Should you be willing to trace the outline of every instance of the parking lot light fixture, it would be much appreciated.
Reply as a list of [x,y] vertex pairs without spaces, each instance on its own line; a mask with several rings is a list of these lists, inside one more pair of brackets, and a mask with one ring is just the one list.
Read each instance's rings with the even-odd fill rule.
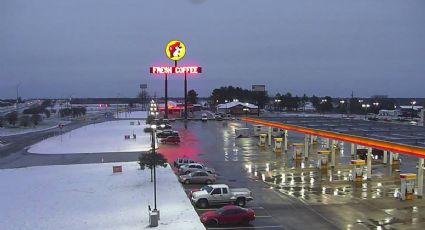
[[[245,113],[245,117],[246,119],[249,111],[250,111],[248,107],[246,107],[244,107],[243,110]],[[245,120],[245,127],[247,127],[247,120]],[[249,104],[247,103],[246,103],[246,106]]]
[[370,106],[370,104],[362,104],[362,106],[365,110],[365,119],[367,119],[367,111]]
[[342,115],[344,112],[343,108],[345,101],[344,100],[340,100],[340,102],[339,100],[340,104],[341,116],[344,116]]
[[275,110],[277,110],[277,108],[280,108],[280,105],[279,105],[281,101],[281,99],[276,99],[274,100],[275,104]]
[[413,120],[414,114],[414,106],[416,103],[416,101],[414,100],[410,102],[412,106],[411,117],[412,121]]

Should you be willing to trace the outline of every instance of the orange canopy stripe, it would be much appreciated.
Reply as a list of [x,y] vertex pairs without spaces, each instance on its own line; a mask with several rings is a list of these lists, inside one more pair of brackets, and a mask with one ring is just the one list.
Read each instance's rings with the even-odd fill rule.
[[317,136],[343,141],[373,148],[390,151],[398,153],[411,155],[423,158],[425,158],[425,149],[417,147],[385,141],[370,138],[354,136],[351,135],[338,133],[329,131],[319,130],[292,125],[274,122],[259,119],[251,118],[241,118],[241,120],[256,124],[258,124],[286,130],[301,133]]

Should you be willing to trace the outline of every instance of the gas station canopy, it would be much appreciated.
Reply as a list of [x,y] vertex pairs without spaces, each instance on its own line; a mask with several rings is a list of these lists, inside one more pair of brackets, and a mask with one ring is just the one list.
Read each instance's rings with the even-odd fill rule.
[[417,126],[398,124],[386,122],[379,122],[362,120],[317,116],[286,116],[282,117],[261,117],[257,119],[253,118],[240,118],[251,123],[273,127],[301,133],[338,140],[365,146],[425,158],[425,127],[421,127]]

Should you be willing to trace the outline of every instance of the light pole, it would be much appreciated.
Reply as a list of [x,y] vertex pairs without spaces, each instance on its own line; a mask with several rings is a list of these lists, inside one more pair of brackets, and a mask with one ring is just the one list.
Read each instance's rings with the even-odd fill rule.
[[379,114],[379,102],[374,102],[373,104]]
[[225,102],[225,115],[227,119],[227,106],[228,100],[223,101]]
[[153,117],[154,115],[154,120],[152,124],[151,123],[152,137],[152,143],[151,145],[153,157],[153,171],[154,189],[154,211],[157,211],[156,192],[156,158],[155,154],[156,143],[155,145],[156,129],[157,127],[155,123],[155,119],[158,114],[157,110],[157,106],[155,102],[152,100],[151,102],[150,113]]
[[365,110],[365,119],[367,119],[367,110],[370,106],[370,104],[362,104],[362,106]]
[[344,112],[344,109],[343,111],[345,102],[344,100],[340,100],[340,104],[341,116]]
[[16,86],[16,112],[18,113],[19,98],[19,88],[21,84],[22,83],[18,83]]
[[321,103],[321,109],[324,114],[324,109],[323,104],[327,102],[327,99],[322,99],[320,105]]
[[416,100],[415,102],[414,100],[410,102],[412,106],[411,117],[412,121],[414,117],[414,105],[416,104]]
[[[243,110],[245,113],[245,117],[246,119],[249,111],[250,111],[249,108],[245,107],[244,106]],[[245,127],[247,127],[247,120],[245,120]]]
[[280,105],[281,99],[276,99],[274,100],[275,102],[275,110],[278,110],[276,108],[280,108]]

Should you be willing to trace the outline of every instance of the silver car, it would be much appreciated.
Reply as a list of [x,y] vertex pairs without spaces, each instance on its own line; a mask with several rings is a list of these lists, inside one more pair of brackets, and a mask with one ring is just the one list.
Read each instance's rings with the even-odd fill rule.
[[180,182],[185,184],[198,183],[210,184],[215,182],[216,180],[216,179],[215,175],[214,175],[202,170],[200,170],[188,174],[179,176],[179,180]]
[[186,174],[200,170],[203,170],[211,174],[215,174],[215,170],[211,168],[209,168],[201,164],[197,163],[189,163],[191,164],[186,164],[181,166],[179,170],[180,174]]

